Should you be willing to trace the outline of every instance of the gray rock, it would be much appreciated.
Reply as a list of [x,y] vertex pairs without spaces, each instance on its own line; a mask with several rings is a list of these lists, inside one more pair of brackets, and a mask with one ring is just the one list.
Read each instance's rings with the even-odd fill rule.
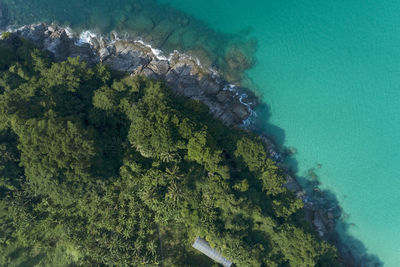
[[48,31],[52,33],[56,31],[56,30],[57,29],[52,26],[48,26]]
[[192,97],[201,95],[200,91],[199,93],[199,88],[197,87],[185,87],[183,91],[183,95],[187,97]]
[[328,231],[325,225],[324,220],[320,213],[318,212],[317,211],[314,215],[313,224],[315,227],[317,231],[319,236],[322,238],[324,238],[328,233]]
[[168,72],[165,77],[165,81],[169,83],[172,83],[178,81],[179,77],[179,75],[175,70],[172,70],[168,71]]
[[[64,60],[69,56],[73,57],[80,56],[81,59],[87,61],[90,66],[100,62],[107,64],[114,70],[126,72],[133,74],[140,74],[151,78],[164,80],[175,92],[193,99],[198,99],[207,105],[213,115],[228,125],[238,125],[250,115],[248,108],[240,102],[235,92],[226,91],[222,91],[222,85],[227,84],[208,69],[199,64],[198,60],[189,56],[175,52],[169,60],[165,60],[157,58],[149,47],[139,42],[124,40],[118,40],[116,34],[112,32],[110,41],[103,38],[91,38],[90,44],[77,44],[77,39],[73,37],[69,38],[64,29],[55,25],[47,26],[43,24],[37,24],[23,27],[15,32],[16,34],[30,40],[42,48],[49,51],[54,54],[56,60]],[[153,30],[163,32],[162,43],[166,40],[171,32],[168,27],[159,24]]]
[[171,66],[171,70],[175,71],[178,75],[179,77],[190,76],[191,72],[191,67],[184,62],[179,62]]
[[39,44],[43,44],[40,42],[42,42],[46,35],[43,33],[48,29],[42,24],[34,24],[36,25],[25,26],[17,30],[17,31],[21,37],[22,35],[22,37],[32,41],[33,42]]
[[61,30],[62,31],[56,31],[52,33],[49,37],[50,38],[45,38],[43,43],[45,49],[51,52],[55,55],[55,57],[60,59],[60,60],[64,59],[68,57],[70,53],[69,48],[70,44],[70,40],[65,31]]
[[108,47],[107,46],[107,41],[102,37],[101,36],[99,43],[99,45],[100,49]]
[[68,57],[77,57],[79,56],[81,60],[84,60],[89,66],[93,66],[99,62],[99,57],[93,52],[92,47],[88,44],[83,44],[79,46],[74,45],[73,41],[69,46],[69,53]]
[[[158,59],[149,47],[138,42],[118,40],[115,33],[111,34],[111,40],[93,38],[89,44],[77,44],[77,39],[73,37],[69,38],[64,29],[55,25],[49,26],[42,24],[25,26],[15,31],[15,34],[33,42],[39,47],[53,53],[56,60],[64,60],[68,57],[74,57],[79,56],[91,66],[100,62],[107,64],[114,70],[127,72],[131,74],[141,74],[151,78],[163,80],[178,94],[202,101],[207,106],[214,117],[221,120],[224,124],[237,126],[250,116],[249,107],[240,102],[237,91],[221,90],[228,82],[216,75],[189,56],[178,53],[174,53],[168,61]],[[301,187],[293,177],[287,176],[286,187],[303,200],[306,218],[310,221],[321,237],[329,240],[334,233],[336,216],[332,213],[328,213],[323,209],[316,206],[304,192]],[[242,51],[236,47],[226,53],[227,65],[233,71],[252,64]],[[269,138],[262,137],[270,157],[279,154],[277,148]],[[256,98],[248,98],[251,108],[258,104]],[[0,27],[5,13],[0,3]],[[143,28],[153,27],[152,22],[148,20]],[[241,93],[242,88],[238,89]],[[156,30],[164,30],[160,28]]]
[[141,69],[143,70],[139,70],[135,73],[141,74],[145,76],[153,79],[158,79],[156,80],[160,79],[160,75],[151,69],[147,67],[145,68]]
[[106,48],[101,48],[99,51],[100,61],[102,61],[102,62],[108,58],[111,54],[109,50]]
[[114,32],[113,31],[110,35],[111,41],[113,41],[117,40],[117,34]]
[[233,105],[233,111],[237,116],[240,122],[247,118],[250,114],[250,113],[247,107],[240,103],[237,103]]
[[220,84],[214,79],[209,76],[201,79],[199,83],[202,88],[204,88],[204,91],[208,94],[217,94],[221,89],[222,88]]
[[119,54],[115,57],[111,57],[104,61],[105,63],[110,65],[114,70],[125,72],[133,72],[140,66],[147,63],[145,59],[138,56],[138,52],[128,52],[130,53]]
[[229,100],[232,96],[231,95],[228,91],[220,91],[216,96],[218,101],[222,103],[224,103]]
[[96,39],[98,38],[90,37],[90,44],[92,45],[93,49],[97,50],[100,49],[100,44],[98,40]]
[[223,111],[219,117],[218,118],[225,124],[229,126],[230,125],[234,125],[232,124],[238,123],[238,119],[237,118],[232,112],[228,111]]
[[168,72],[170,68],[168,61],[164,60],[152,60],[148,66],[148,68],[149,68],[162,77],[164,77]]
[[303,191],[301,187],[295,179],[289,175],[288,174],[286,178],[287,184],[286,182],[285,187],[293,192],[298,193]]

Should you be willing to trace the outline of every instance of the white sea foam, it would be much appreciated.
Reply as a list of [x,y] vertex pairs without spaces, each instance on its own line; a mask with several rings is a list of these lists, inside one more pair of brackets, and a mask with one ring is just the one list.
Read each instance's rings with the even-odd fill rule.
[[235,97],[238,97],[239,102],[245,106],[248,110],[250,114],[250,116],[242,122],[242,126],[245,127],[247,127],[251,125],[256,117],[257,117],[257,113],[252,109],[252,102],[246,102],[246,100],[248,97],[249,96],[245,93],[240,93],[238,87],[232,84],[227,84],[223,89],[223,90],[233,92],[235,95]]
[[[138,39],[134,41],[151,49],[152,52],[158,60],[165,60],[169,62],[172,60],[173,56],[177,55],[182,58],[195,62],[195,64],[201,67],[205,68],[201,63],[201,61],[196,57],[183,53],[182,53],[177,50],[175,50],[171,53],[170,53],[168,57],[165,56],[162,50],[154,48],[149,44],[145,42],[141,39]],[[208,67],[207,69],[210,73],[213,78],[217,78],[219,77],[219,73],[214,69],[212,67]]]
[[97,34],[92,31],[88,30],[86,30],[80,33],[79,38],[76,42],[77,45],[88,44],[92,43],[91,42],[91,38],[93,38],[97,37]]
[[71,28],[70,27],[66,27],[65,29],[65,33],[66,33],[68,37],[72,39],[74,36],[74,34]]
[[146,43],[141,40],[136,40],[135,42],[139,43],[151,49],[152,53],[154,54],[157,59],[162,60],[168,60],[168,61],[171,59],[164,56],[162,51],[158,49],[153,48],[152,46]]
[[[179,57],[187,59],[194,62],[199,66],[204,68],[199,59],[190,55],[174,50],[168,57],[164,55],[163,51],[155,48],[141,39],[137,39],[133,41],[149,48],[157,59],[166,61],[170,62],[174,56],[178,55]],[[257,114],[251,107],[253,103],[245,101],[249,96],[245,93],[240,93],[236,85],[228,84],[223,89],[234,93],[235,97],[237,97],[240,103],[246,107],[250,113],[250,115],[247,119],[242,122],[242,126],[246,127],[252,124],[253,121]],[[77,45],[81,45],[86,43],[91,45],[91,38],[95,38],[99,36],[98,34],[90,30],[86,30],[81,32],[77,41],[76,42]],[[211,67],[205,68],[210,72],[212,77],[218,80],[220,76],[217,70],[216,70]],[[74,34],[70,28],[65,28],[66,32],[71,39]],[[122,40],[130,40],[130,35],[126,32],[124,32]],[[121,40],[118,36],[116,32],[112,32],[116,40]],[[115,42],[113,39],[112,43]]]
[[[233,92],[238,99],[240,103],[244,105],[249,111],[250,115],[247,119],[242,122],[242,127],[247,127],[252,124],[255,117],[257,117],[257,113],[253,110],[251,106],[253,103],[244,101],[249,97],[246,93],[239,93],[238,87],[232,84],[228,84],[222,89],[227,91]],[[134,41],[151,49],[152,52],[158,60],[165,60],[169,62],[171,61],[174,55],[178,55],[178,56],[195,62],[199,66],[203,67],[199,59],[190,55],[181,53],[175,49],[168,57],[164,56],[163,52],[159,49],[155,49],[149,44],[140,39]],[[210,67],[208,69],[210,72],[212,77],[216,79],[220,76],[218,72]]]
[[[216,70],[211,67],[206,68],[203,66],[198,58],[175,50],[166,57],[162,51],[153,47],[149,44],[140,39],[133,41],[149,48],[157,59],[166,61],[170,62],[174,56],[178,56],[194,62],[199,66],[204,68],[208,70],[213,78],[218,81],[220,76],[217,70]],[[256,112],[251,108],[252,102],[246,102],[248,95],[244,93],[239,93],[238,87],[232,84],[227,84],[223,89],[234,93],[234,96],[237,97],[240,103],[247,107],[248,111],[250,112],[250,116],[242,122],[242,126],[248,126],[253,122],[253,118],[257,116]],[[91,38],[99,38],[99,34],[92,30],[85,30],[80,33],[78,38],[75,43],[78,45],[88,44],[92,43]],[[71,28],[67,27],[66,26],[65,31],[69,38],[74,38],[75,34]],[[127,32],[123,34],[123,40],[128,40],[131,38]],[[116,32],[112,32],[116,40],[120,40]],[[6,30],[9,31],[14,31],[17,29],[12,29],[11,27]],[[20,30],[21,30],[25,27],[21,27]],[[111,43],[115,42],[113,39]]]
[[[195,62],[195,64],[208,70],[213,78],[217,78],[220,77],[219,72],[211,67],[206,68],[202,65],[200,60],[196,57],[183,53],[182,53],[177,50],[175,50],[167,56],[165,56],[163,51],[159,49],[155,48],[151,45],[143,41],[142,39],[138,38],[135,40],[133,40],[128,32],[123,32],[118,34],[123,34],[121,39],[116,32],[112,32],[115,38],[116,39],[109,42],[113,43],[117,40],[130,40],[134,42],[142,45],[149,48],[158,60],[164,60],[170,62],[173,57],[177,55],[182,58]],[[100,35],[91,30],[86,30],[82,31],[76,43],[77,45],[81,45],[86,43],[91,44],[91,38],[97,37],[97,39]],[[70,38],[75,35],[69,27],[67,33]]]

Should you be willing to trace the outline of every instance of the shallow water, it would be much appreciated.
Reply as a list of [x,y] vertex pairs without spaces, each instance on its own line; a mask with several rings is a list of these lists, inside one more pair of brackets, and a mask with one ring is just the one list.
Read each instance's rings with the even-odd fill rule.
[[342,1],[231,1],[193,1],[169,0],[168,2],[208,22],[215,28],[229,32],[234,32],[251,25],[258,41],[257,64],[249,73],[269,107],[269,118],[263,117],[261,112],[259,119],[280,127],[268,127],[283,144],[295,147],[298,152],[295,156],[300,176],[307,176],[309,169],[321,163],[322,167],[317,173],[323,188],[333,191],[344,211],[343,219],[349,224],[349,233],[362,241],[369,253],[375,254],[388,266],[397,266],[400,261],[400,163],[400,91],[400,20],[398,16],[400,3],[396,1],[386,1],[382,2],[354,0]]
[[[312,0],[306,1],[283,0],[277,1],[245,0],[184,0],[136,0],[102,1],[87,0],[83,1],[36,0],[32,1],[12,0],[3,0],[9,7],[11,21],[16,24],[23,24],[41,20],[56,21],[76,28],[95,28],[99,31],[106,32],[114,29],[140,35],[148,41],[167,51],[177,49],[195,54],[206,64],[222,69],[225,74],[232,73],[231,81],[238,81],[242,69],[238,69],[234,62],[226,63],[237,47],[243,56],[239,62],[251,65],[253,52],[258,48],[255,56],[256,64],[248,73],[254,89],[258,91],[268,108],[258,110],[257,125],[275,136],[279,144],[296,148],[297,152],[291,162],[298,170],[299,176],[311,179],[308,170],[313,167],[323,190],[331,191],[343,209],[342,217],[343,227],[347,227],[346,242],[357,246],[360,258],[365,254],[375,254],[388,266],[398,266],[400,259],[400,94],[400,2],[392,0],[386,1],[353,0],[325,1]],[[164,43],[155,37],[171,33]],[[171,9],[159,3],[170,4]],[[177,12],[175,8],[187,13]]]
[[68,1],[52,0],[3,0],[8,10],[7,15],[10,25],[17,26],[39,22],[56,23],[70,27],[77,32],[89,29],[96,33],[107,34],[112,31],[116,31],[125,38],[135,38],[140,37],[143,41],[163,50],[167,54],[175,50],[193,55],[200,59],[203,65],[216,68],[231,82],[237,82],[242,80],[243,70],[250,68],[253,64],[253,56],[256,46],[255,40],[248,38],[247,30],[230,34],[213,29],[208,24],[167,5],[154,0],[72,0]]

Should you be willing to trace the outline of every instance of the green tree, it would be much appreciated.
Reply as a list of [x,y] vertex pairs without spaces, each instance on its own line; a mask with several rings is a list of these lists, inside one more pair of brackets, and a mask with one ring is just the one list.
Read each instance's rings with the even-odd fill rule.
[[196,236],[201,236],[237,266],[336,266],[336,252],[333,247],[319,239],[302,218],[302,202],[285,188],[285,172],[267,156],[266,150],[260,139],[245,131],[229,128],[213,118],[205,104],[176,96],[165,84],[137,76],[133,77],[112,72],[103,64],[90,68],[78,58],[55,63],[31,44],[12,34],[5,40],[0,40],[0,266],[160,266],[210,266],[212,261],[192,248],[191,244]]
[[235,152],[235,156],[241,158],[249,169],[250,171],[255,172],[262,171],[265,166],[267,158],[265,149],[260,140],[253,140],[248,137],[242,137],[237,143],[237,147]]
[[91,169],[95,160],[96,150],[93,133],[78,123],[71,121],[59,119],[52,117],[51,118],[39,120],[31,119],[23,123],[18,121],[13,122],[12,128],[18,136],[20,141],[18,147],[21,152],[21,164],[24,168],[26,177],[35,193],[37,194],[50,196],[53,200],[59,203],[67,202],[68,196],[73,200],[73,195],[68,195],[69,192],[81,189],[81,186],[75,188],[75,184],[84,183],[89,179]]

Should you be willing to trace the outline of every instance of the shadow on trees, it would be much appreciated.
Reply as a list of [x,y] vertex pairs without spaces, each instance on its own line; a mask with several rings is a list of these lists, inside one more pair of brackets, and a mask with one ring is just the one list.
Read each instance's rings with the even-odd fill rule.
[[113,1],[103,0],[92,0],[82,1],[78,0],[64,1],[54,1],[50,6],[48,0],[34,0],[30,1],[20,0],[2,0],[3,10],[8,10],[7,20],[0,21],[0,26],[7,24],[17,26],[40,22],[51,23],[55,22],[69,27],[78,32],[89,29],[107,36],[114,30],[124,38],[133,39],[139,38],[166,53],[170,53],[176,50],[197,57],[204,66],[218,69],[230,83],[238,83],[243,77],[243,71],[250,68],[254,63],[254,54],[257,44],[254,38],[249,38],[252,28],[247,28],[236,34],[229,34],[213,29],[206,23],[167,4],[154,0],[117,0]]
[[[318,208],[330,213],[334,216],[336,225],[335,232],[331,234],[330,241],[336,244],[343,260],[352,266],[383,266],[382,260],[376,255],[369,253],[365,245],[358,239],[351,235],[350,228],[357,226],[347,221],[349,215],[344,212],[335,194],[330,190],[321,190],[320,187],[321,184],[315,171],[323,165],[317,164],[318,167],[310,169],[309,174],[310,177],[300,176],[298,172],[299,163],[294,156],[287,156],[284,160],[283,165],[292,173],[294,173],[298,181],[302,186],[307,195],[307,202]],[[276,144],[280,151],[286,151],[289,149],[284,146],[285,142],[285,131],[281,128],[270,123],[271,112],[267,104],[262,102],[257,106],[257,116],[255,116],[252,126],[252,130],[262,135],[267,136]]]

